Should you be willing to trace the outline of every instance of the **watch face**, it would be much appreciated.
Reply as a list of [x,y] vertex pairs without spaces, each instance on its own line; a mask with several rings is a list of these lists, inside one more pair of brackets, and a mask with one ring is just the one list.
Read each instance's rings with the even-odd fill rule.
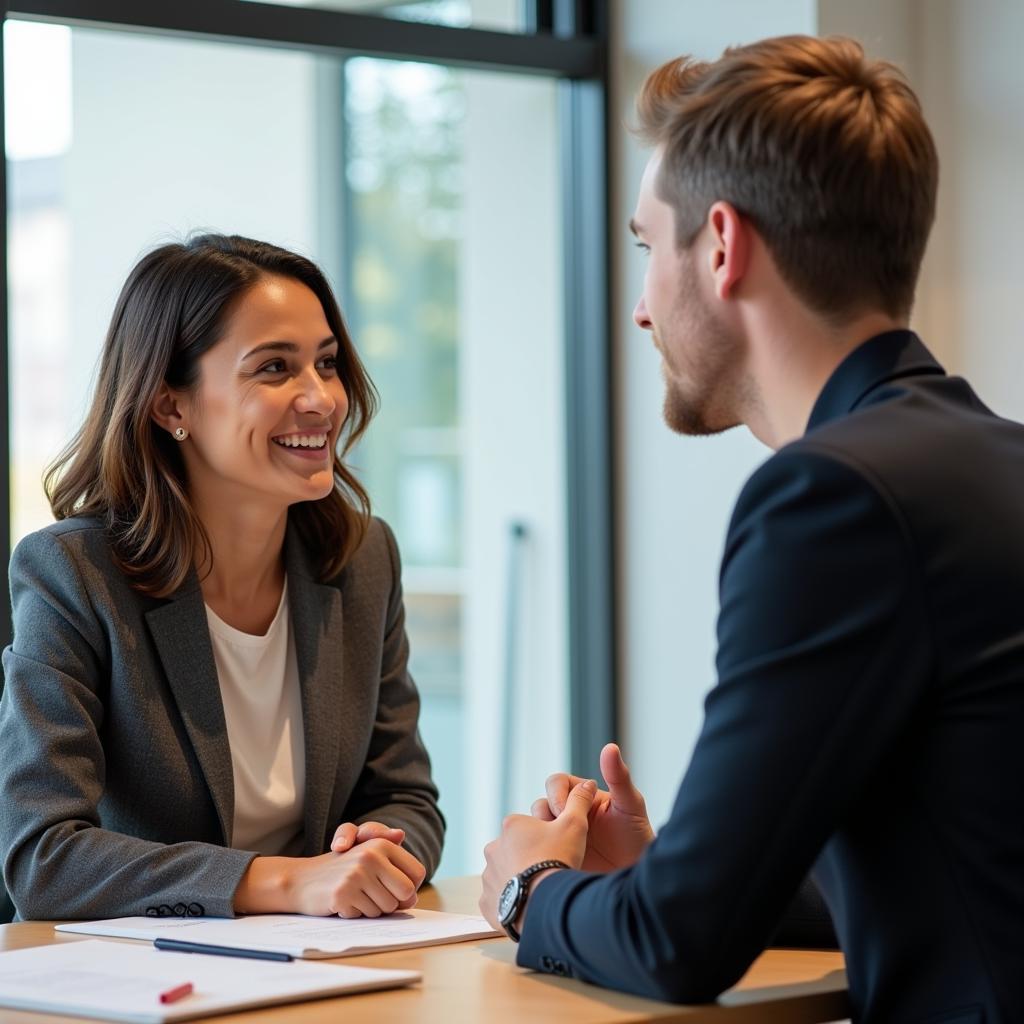
[[520,884],[519,877],[515,876],[506,883],[499,897],[498,904],[498,920],[504,926],[514,919],[516,915],[517,899],[519,894]]

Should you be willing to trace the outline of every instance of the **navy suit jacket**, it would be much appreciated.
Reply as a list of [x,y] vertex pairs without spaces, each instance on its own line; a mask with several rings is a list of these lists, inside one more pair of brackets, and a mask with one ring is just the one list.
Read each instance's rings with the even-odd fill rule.
[[684,1002],[709,1001],[737,981],[764,946],[809,868],[827,900],[845,954],[854,1021],[956,1023],[1024,1022],[1024,427],[993,415],[963,380],[947,376],[912,332],[896,331],[873,338],[851,353],[831,376],[814,406],[806,434],[769,458],[744,487],[731,520],[721,570],[716,685],[707,697],[703,728],[668,822],[636,865],[605,876],[559,871],[537,885],[526,919],[518,963],[655,998]]

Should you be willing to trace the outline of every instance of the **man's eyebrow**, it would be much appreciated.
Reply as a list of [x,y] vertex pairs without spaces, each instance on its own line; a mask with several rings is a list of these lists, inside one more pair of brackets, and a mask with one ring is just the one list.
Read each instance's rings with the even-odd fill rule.
[[[244,355],[242,359],[248,359],[254,355],[270,351],[294,353],[300,350],[300,346],[294,342],[278,340],[263,343],[255,347]],[[318,352],[336,343],[336,338],[332,335],[322,340],[318,346]]]
[[631,218],[628,225],[631,232],[638,237],[643,234],[643,227],[633,218]]

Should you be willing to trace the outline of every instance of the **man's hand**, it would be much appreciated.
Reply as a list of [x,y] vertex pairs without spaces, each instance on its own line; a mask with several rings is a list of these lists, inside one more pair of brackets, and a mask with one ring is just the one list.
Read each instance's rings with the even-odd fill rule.
[[[586,871],[606,872],[634,864],[655,836],[647,815],[645,801],[639,790],[632,784],[629,771],[616,744],[610,742],[601,751],[600,768],[609,791],[598,790],[590,810],[586,849],[581,868]],[[568,793],[583,780],[560,772],[549,777],[546,783],[546,797],[534,801],[531,814],[544,821],[558,820],[566,804]]]
[[582,780],[568,792],[561,812],[555,820],[545,821],[525,815],[510,815],[504,821],[501,836],[484,847],[486,865],[482,880],[483,888],[479,903],[481,913],[493,927],[500,928],[497,916],[498,897],[508,880],[532,864],[551,859],[563,861],[571,867],[580,867],[583,862],[587,839],[588,816],[597,788],[592,780]]

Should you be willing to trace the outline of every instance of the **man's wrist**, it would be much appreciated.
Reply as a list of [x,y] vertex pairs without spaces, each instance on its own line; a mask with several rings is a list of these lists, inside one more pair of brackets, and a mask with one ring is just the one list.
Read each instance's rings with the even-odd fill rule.
[[531,901],[534,897],[538,888],[546,878],[553,874],[567,869],[559,867],[552,867],[539,872],[532,880],[522,910],[513,924],[517,932],[522,935],[525,924],[528,909]]

